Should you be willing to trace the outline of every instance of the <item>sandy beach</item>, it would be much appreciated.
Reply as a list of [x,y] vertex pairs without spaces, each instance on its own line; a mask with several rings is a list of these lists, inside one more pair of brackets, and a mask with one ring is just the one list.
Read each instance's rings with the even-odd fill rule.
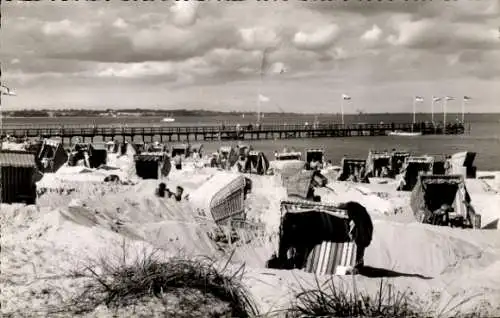
[[[97,169],[64,166],[55,173],[45,173],[37,188],[46,188],[46,192],[38,198],[36,205],[27,206],[19,204],[1,205],[1,268],[2,312],[5,317],[46,316],[50,308],[56,308],[79,292],[87,278],[78,278],[71,274],[86,264],[104,257],[109,261],[122,259],[127,262],[160,248],[163,257],[179,256],[190,257],[202,255],[217,259],[222,264],[227,260],[229,253],[221,250],[208,234],[216,226],[210,222],[201,222],[196,216],[189,200],[178,201],[154,196],[154,191],[160,180],[141,180],[134,175],[133,160],[129,157],[110,154],[107,166],[118,168],[112,172],[129,181],[128,185],[102,183],[102,178],[107,172]],[[447,316],[455,316],[454,305],[465,299],[469,299],[459,308],[460,312],[480,311],[485,315],[500,316],[500,276],[494,273],[500,273],[500,237],[496,223],[500,217],[500,173],[482,171],[477,176],[491,176],[491,179],[467,179],[466,185],[472,198],[472,205],[482,216],[482,223],[492,229],[470,230],[435,226],[416,223],[409,205],[410,192],[397,192],[394,180],[380,183],[374,179],[369,185],[329,180],[328,188],[317,189],[322,201],[332,203],[356,201],[365,206],[374,221],[373,241],[366,251],[364,264],[380,270],[378,277],[352,276],[340,276],[332,278],[340,285],[376,293],[382,278],[396,290],[411,292],[412,298]],[[245,263],[245,272],[242,278],[263,317],[284,316],[279,310],[289,307],[299,289],[317,284],[316,277],[312,274],[297,270],[274,270],[265,268],[266,262],[278,248],[276,239],[280,221],[280,201],[286,194],[278,176],[245,175],[252,180],[253,187],[245,203],[248,219],[265,224],[264,233],[246,233],[250,242],[236,244],[230,248],[234,252],[229,267],[236,269]],[[163,182],[172,187],[181,185],[188,194],[200,187],[211,175],[222,172],[214,168],[200,168],[186,164],[182,170],[173,170]],[[112,314],[110,309],[99,307],[86,317],[106,317]],[[121,315],[133,317],[137,315],[125,310]],[[319,281],[330,280],[331,276],[317,277]],[[148,308],[155,307],[153,299]]]

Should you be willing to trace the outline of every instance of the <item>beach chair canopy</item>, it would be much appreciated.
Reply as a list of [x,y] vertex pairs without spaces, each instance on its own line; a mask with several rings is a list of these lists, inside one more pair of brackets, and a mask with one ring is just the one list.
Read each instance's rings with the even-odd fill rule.
[[167,154],[163,152],[142,152],[144,153],[134,155],[134,159],[136,168],[137,175],[144,179],[158,179],[160,175],[164,176],[168,175],[171,169],[171,163]]
[[385,151],[378,151],[370,150],[368,156],[366,163],[366,169],[368,174],[373,173],[375,173],[375,171],[380,170],[384,167],[390,168],[391,164],[391,156],[389,152]]
[[137,161],[155,161],[159,162],[163,160],[165,155],[164,153],[154,152],[142,152],[144,153],[134,155],[134,160]]
[[411,191],[417,183],[419,175],[423,174],[426,175],[433,173],[433,168],[434,158],[430,156],[408,156],[405,160],[403,167],[403,176],[405,183],[402,189]]
[[243,175],[223,172],[225,173],[218,173],[213,175],[197,189],[190,194],[190,201],[198,215],[202,217],[207,217],[211,216],[218,225],[232,218],[244,219],[244,197],[245,179]]
[[245,170],[246,170],[251,173],[255,173],[261,175],[265,174],[269,168],[270,166],[268,159],[266,157],[263,152],[254,151],[250,151],[248,154],[246,164]]
[[403,166],[406,159],[406,157],[410,157],[410,153],[407,151],[394,151],[392,152],[391,153],[391,166],[393,174],[398,174]]
[[310,163],[314,158],[316,161],[323,162],[324,158],[324,149],[320,149],[322,148],[318,149],[306,149],[305,154],[306,152],[306,162]]
[[410,204],[417,220],[422,221],[425,215],[431,214],[445,204],[452,207],[451,217],[456,216],[467,218],[468,214],[472,208],[470,204],[471,198],[466,188],[463,175],[420,175],[416,184],[412,192]]
[[303,155],[299,152],[282,152],[284,153],[280,153],[276,154],[275,159],[280,161],[291,160],[300,160],[302,156]]
[[304,169],[306,162],[301,160],[282,160],[284,161],[274,160],[276,161],[271,161],[269,164],[269,168],[272,169],[273,173],[277,174],[288,175],[292,175],[301,171]]
[[68,159],[68,155],[66,151],[63,146],[62,142],[58,140],[49,139],[45,139],[40,150],[36,159],[38,165],[41,172],[56,172],[60,167],[66,163]]
[[60,140],[50,139],[46,139],[42,142],[46,145],[53,147],[58,147],[63,144],[62,143]]
[[252,149],[251,145],[247,144],[239,144],[237,147],[240,155],[244,155],[246,151],[248,151],[252,150]]
[[72,151],[89,151],[91,149],[91,145],[88,143],[75,143],[73,146]]
[[370,152],[369,150],[368,158],[372,160],[381,159],[387,159],[391,158],[391,154],[389,152],[385,151],[377,151],[371,150]]
[[405,158],[405,163],[409,164],[413,163],[432,164],[434,160],[435,159],[431,156],[409,156]]
[[343,173],[348,171],[351,166],[355,166],[354,167],[359,169],[362,167],[366,167],[366,160],[362,159],[357,159],[347,158],[343,158],[341,164]]
[[96,150],[107,151],[108,149],[106,144],[104,143],[93,143],[91,144],[92,150]]
[[4,167],[27,168],[36,168],[35,156],[31,153],[23,151],[9,150],[0,150],[0,167]]
[[[347,211],[340,209],[334,205],[302,200],[286,200],[280,202],[281,212],[279,235],[279,243],[278,258],[280,265],[285,268],[301,268],[307,271],[316,272],[320,267],[324,268],[321,261],[312,259],[311,257],[318,246],[325,242],[334,243],[342,243],[351,241],[348,234],[349,229],[348,222]],[[329,260],[327,263],[338,263],[341,253],[323,253],[323,257]],[[294,265],[290,267],[285,264],[289,262],[288,252],[292,248],[297,252],[292,257],[292,261]],[[329,274],[334,274],[335,270],[333,265]],[[307,263],[311,263],[308,267]]]
[[406,151],[392,151],[391,154],[392,157],[398,157],[405,158],[411,155],[410,152]]
[[176,144],[172,145],[171,150],[171,156],[173,157],[177,155],[177,154],[180,155],[188,156],[190,151],[190,145],[185,143],[178,143],[180,144]]
[[0,150],[0,202],[5,203],[21,203],[34,204],[36,200],[36,190],[35,185],[36,179],[40,178],[39,174],[37,173],[35,155],[24,151]]
[[287,192],[287,195],[290,196],[297,197],[302,199],[306,199],[312,183],[314,172],[310,171],[303,170],[291,175],[282,174],[283,182]]
[[453,154],[451,157],[451,164],[454,165],[462,167],[472,167],[476,156],[476,152],[460,152]]
[[200,155],[203,150],[203,145],[201,144],[193,144],[192,146],[191,144],[191,148],[190,146],[192,152],[198,152]]
[[222,146],[219,148],[219,152],[223,154],[229,155],[233,150],[233,147],[229,146]]

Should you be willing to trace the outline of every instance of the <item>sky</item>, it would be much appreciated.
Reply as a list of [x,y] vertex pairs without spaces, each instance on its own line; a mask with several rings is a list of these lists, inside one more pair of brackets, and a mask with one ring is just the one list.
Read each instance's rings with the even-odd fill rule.
[[[3,84],[16,91],[17,96],[2,96],[3,109],[78,108],[114,108],[203,109],[225,111],[257,111],[259,93],[270,100],[260,104],[261,111],[340,113],[342,93],[352,97],[342,105],[346,113],[412,112],[414,96],[424,96],[424,101],[416,104],[418,112],[430,112],[432,96],[451,96],[457,99],[447,103],[447,111],[460,111],[463,95],[473,97],[466,105],[468,112],[500,112],[500,0],[411,1],[395,0],[372,1],[362,0],[321,2],[296,0],[267,2],[252,0],[234,2],[158,1],[149,2],[137,1],[56,1],[24,2],[16,0],[2,3],[2,25],[0,39]],[[435,107],[438,113],[444,106],[439,102]]]

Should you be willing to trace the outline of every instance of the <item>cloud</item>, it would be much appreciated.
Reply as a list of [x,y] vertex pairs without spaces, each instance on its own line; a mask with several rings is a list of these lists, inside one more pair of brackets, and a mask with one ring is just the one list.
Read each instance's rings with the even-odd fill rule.
[[459,49],[500,49],[498,42],[498,28],[482,24],[466,23],[461,22],[457,23],[443,22],[433,19],[425,19],[413,21],[407,19],[393,22],[398,33],[390,35],[387,39],[389,43],[395,46],[400,46],[421,49],[434,49],[440,51],[451,51]]
[[268,48],[274,48],[279,44],[280,40],[277,34],[273,30],[260,27],[255,27],[253,28],[245,28],[239,30],[242,41],[242,46],[244,49],[255,50],[262,50]]
[[197,12],[201,2],[193,1],[180,1],[175,3],[170,7],[170,12],[173,13],[173,20],[176,25],[181,26],[189,26],[193,25],[196,21],[197,17]]
[[117,18],[113,23],[112,25],[117,28],[120,29],[125,29],[129,26],[128,25],[122,18]]
[[322,50],[330,47],[333,43],[339,33],[339,28],[336,24],[332,24],[327,26],[321,27],[316,30],[312,32],[299,31],[295,35],[293,39],[293,43],[297,48],[305,50]]
[[[499,2],[473,1],[369,1],[293,2],[283,3],[248,1],[240,3],[180,1],[171,2],[157,1],[132,5],[118,1],[102,2],[91,5],[80,1],[69,6],[53,2],[40,2],[35,5],[26,5],[16,1],[2,4],[3,21],[1,60],[7,62],[1,76],[11,83],[26,86],[24,91],[36,87],[50,95],[51,88],[63,85],[75,93],[70,96],[72,101],[78,100],[76,95],[96,91],[110,101],[123,102],[105,92],[120,92],[119,97],[131,102],[135,98],[125,89],[149,92],[145,95],[164,100],[163,94],[172,91],[185,92],[186,96],[177,96],[179,104],[190,104],[188,100],[197,98],[197,87],[214,93],[206,93],[208,105],[223,105],[216,94],[237,99],[240,106],[248,102],[243,95],[254,99],[255,87],[260,82],[259,75],[263,49],[268,49],[266,82],[270,91],[291,90],[283,93],[283,100],[293,110],[302,109],[294,92],[315,94],[333,89],[346,90],[368,95],[374,92],[378,94],[415,94],[412,90],[423,82],[429,87],[438,87],[449,81],[466,82],[480,94],[485,81],[498,84],[499,44],[498,40]],[[315,103],[328,110],[329,102],[317,99]],[[33,95],[32,103],[49,99],[40,95]],[[322,93],[323,98],[330,98],[329,93]],[[322,91],[314,87],[323,84]],[[155,93],[154,89],[160,89],[162,93]],[[288,71],[280,75],[283,68]]]
[[42,27],[42,31],[44,35],[51,36],[63,36],[80,37],[84,37],[90,35],[90,31],[86,25],[77,24],[67,19],[66,19],[55,22],[48,22]]
[[371,29],[366,31],[361,37],[361,40],[370,43],[374,43],[378,41],[382,35],[382,31],[377,25],[373,25]]

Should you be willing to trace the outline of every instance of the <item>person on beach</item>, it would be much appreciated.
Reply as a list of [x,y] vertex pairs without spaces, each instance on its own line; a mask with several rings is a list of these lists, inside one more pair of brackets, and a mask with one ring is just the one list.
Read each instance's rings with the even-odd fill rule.
[[170,194],[170,191],[166,188],[166,184],[162,182],[163,183],[160,183],[158,188],[156,190],[156,196],[161,197],[165,197],[166,192],[167,193]]
[[353,201],[350,201],[345,203],[341,203],[338,207],[347,211],[349,222],[349,231],[348,233],[351,240],[355,242],[356,246],[356,259],[355,270],[361,270],[364,266],[364,254],[366,249],[371,243],[373,236],[373,223],[369,214],[365,207],[358,203]]
[[386,178],[390,175],[389,174],[388,170],[386,166],[383,166],[381,170],[380,177],[382,178]]
[[355,181],[353,182],[358,182],[358,181],[360,178],[360,171],[358,166],[355,166],[354,171],[354,177]]
[[453,210],[450,205],[444,204],[439,208],[432,213],[430,222],[429,223],[433,225],[438,225],[447,226],[450,224],[449,217],[449,213],[453,211]]
[[180,201],[182,200],[182,196],[184,191],[183,187],[179,186],[177,186],[176,191],[175,195],[174,193],[173,195],[176,200],[176,201]]
[[313,158],[310,163],[309,166],[311,170],[318,170],[318,166],[319,162],[314,158]]
[[241,155],[237,163],[238,172],[243,173],[247,172],[246,171],[245,166],[246,168],[246,161],[245,156]]
[[175,166],[177,170],[182,170],[182,159],[180,155],[178,154],[176,154],[173,159],[174,161]]
[[361,166],[360,170],[359,171],[359,181],[361,182],[365,182],[367,180],[366,175],[366,171],[364,166]]
[[211,158],[210,161],[210,167],[215,168],[217,168],[218,164],[218,155],[217,153],[213,153]]
[[193,159],[194,161],[198,161],[201,157],[198,151],[194,151],[193,154]]
[[444,166],[445,174],[450,174],[452,173],[451,160],[451,156],[447,155],[446,154],[445,159]]

